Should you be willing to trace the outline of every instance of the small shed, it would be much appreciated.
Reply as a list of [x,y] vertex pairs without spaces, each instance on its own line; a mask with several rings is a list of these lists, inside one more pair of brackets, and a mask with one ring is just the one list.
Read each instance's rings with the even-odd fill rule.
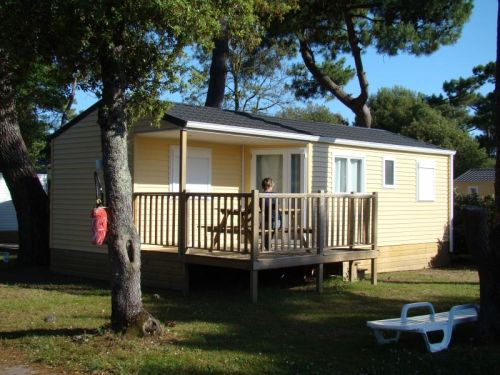
[[484,198],[487,196],[494,195],[495,169],[493,168],[478,168],[476,169],[470,169],[458,177],[454,180],[456,192],[461,195],[470,195],[474,194]]
[[[18,238],[17,234],[18,230],[17,218],[15,208],[13,204],[11,196],[5,180],[2,174],[0,174],[0,242],[17,242]],[[37,174],[45,190],[47,190],[47,174]]]

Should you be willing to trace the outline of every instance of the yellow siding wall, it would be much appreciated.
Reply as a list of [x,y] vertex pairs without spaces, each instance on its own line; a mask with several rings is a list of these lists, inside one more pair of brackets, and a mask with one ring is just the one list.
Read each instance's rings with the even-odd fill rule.
[[69,129],[53,140],[52,151],[51,213],[51,239],[50,244],[51,248],[55,248],[71,250],[82,250],[94,252],[104,252],[106,248],[102,246],[91,246],[90,212],[95,204],[95,194],[93,174],[95,170],[95,161],[102,158],[99,126],[96,125],[98,111],[94,111]]
[[[434,155],[370,149],[323,144],[313,144],[313,160],[312,183],[313,191],[323,189],[333,193],[334,165],[334,157],[347,155],[363,157],[365,161],[365,193],[378,192],[379,199],[378,214],[378,244],[381,250],[380,271],[421,268],[429,266],[432,259],[437,256],[439,243],[448,241],[448,230],[450,202],[450,157],[446,155]],[[431,202],[418,202],[416,187],[416,160],[435,160],[435,200]],[[396,159],[395,166],[396,188],[384,188],[382,179],[383,157]]]
[[468,188],[471,186],[477,187],[479,196],[484,197],[490,195],[494,195],[494,182],[455,182],[455,189],[458,194],[465,195],[469,194]]
[[[174,140],[149,137],[136,135],[134,142],[134,192],[168,192],[170,188],[169,171],[170,166],[169,161],[171,146],[178,146],[178,141]],[[189,147],[206,148],[211,149],[212,167],[212,193],[238,193],[241,189],[241,161],[242,149],[240,145],[219,144],[199,142],[188,142],[188,155],[189,153]]]
[[168,148],[169,143],[166,139],[143,137],[135,135],[134,142],[134,192],[169,192],[169,182],[168,175],[169,171],[168,158],[169,153]]

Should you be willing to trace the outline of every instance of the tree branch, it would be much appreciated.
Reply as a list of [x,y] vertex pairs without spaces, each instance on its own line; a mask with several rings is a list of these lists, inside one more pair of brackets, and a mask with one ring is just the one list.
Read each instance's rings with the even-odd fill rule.
[[65,125],[68,120],[69,113],[74,102],[75,96],[76,96],[77,80],[77,74],[74,74],[73,81],[71,87],[70,95],[69,95],[67,103],[63,111],[61,118],[61,126]]
[[378,19],[366,16],[367,15],[356,14],[352,14],[352,17],[364,19],[368,20],[372,22],[378,22],[380,23],[385,21],[382,19]]
[[359,84],[360,90],[360,95],[355,99],[358,104],[364,105],[368,99],[368,82],[365,75],[361,56],[361,50],[359,46],[354,27],[351,14],[347,11],[344,12],[344,17],[347,28],[348,36],[348,41],[351,48],[351,52],[355,62],[356,72]]
[[313,51],[312,51],[303,35],[298,35],[300,46],[300,50],[304,63],[310,72],[313,76],[323,88],[332,93],[341,103],[345,105],[352,110],[354,110],[354,105],[352,97],[333,81],[329,75],[323,73],[317,65],[316,65]]

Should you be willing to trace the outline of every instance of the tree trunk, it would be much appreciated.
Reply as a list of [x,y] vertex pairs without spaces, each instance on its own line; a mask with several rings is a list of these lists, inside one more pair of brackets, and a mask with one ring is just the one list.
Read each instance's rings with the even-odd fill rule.
[[101,62],[103,81],[102,101],[98,113],[98,120],[101,130],[101,142],[102,146],[106,202],[108,208],[109,222],[107,239],[108,247],[108,253],[111,267],[112,327],[115,331],[125,331],[133,334],[146,335],[157,334],[161,332],[160,324],[148,313],[143,309],[141,291],[141,264],[140,241],[133,222],[132,189],[131,177],[128,164],[127,144],[128,134],[127,127],[125,90],[119,63],[106,61]]
[[[495,107],[494,111],[495,115],[494,124],[494,136],[496,149],[495,186],[495,199],[496,223],[500,225],[500,83],[498,78],[495,78],[494,98],[495,102]],[[498,1],[497,20],[497,37],[496,64],[495,77],[500,77],[500,0]]]
[[227,33],[222,37],[214,41],[215,45],[212,51],[212,59],[211,63],[208,89],[205,106],[209,107],[222,108],[224,97],[227,74],[227,62],[229,51],[229,41]]
[[19,237],[19,262],[25,264],[48,265],[50,260],[49,245],[49,203],[48,198],[38,178],[33,164],[29,157],[27,149],[21,134],[17,119],[15,100],[15,93],[11,83],[7,57],[1,54],[0,59],[0,173],[2,173],[10,192],[17,216]]
[[355,112],[355,125],[358,127],[365,127],[370,128],[372,123],[372,119],[371,112],[367,104],[363,104],[360,109],[357,109],[353,112]]
[[498,251],[500,243],[500,226],[496,225],[490,236],[488,236],[489,227],[488,222],[488,214],[485,209],[473,206],[469,206],[464,209],[465,231],[467,246],[476,259],[480,281],[480,299],[479,334],[482,339],[500,338],[500,278],[497,277],[500,266],[500,252]]
[[[365,77],[364,71],[358,69],[358,65],[363,66],[360,64],[356,64],[358,79],[360,83],[361,92],[358,97],[354,98],[344,90],[341,86],[334,82],[330,76],[322,72],[320,68],[316,64],[314,54],[308,43],[304,38],[299,36],[300,49],[301,55],[305,65],[318,83],[326,90],[332,93],[338,100],[352,111],[355,115],[355,125],[361,127],[371,127],[372,119],[370,110],[366,103],[368,96],[368,84]],[[359,50],[358,52],[358,58],[361,59]],[[354,52],[353,56],[357,56]]]

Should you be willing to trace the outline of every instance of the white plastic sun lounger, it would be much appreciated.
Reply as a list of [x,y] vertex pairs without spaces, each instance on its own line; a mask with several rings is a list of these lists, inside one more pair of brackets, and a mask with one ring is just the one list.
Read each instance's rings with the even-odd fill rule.
[[[477,321],[479,312],[479,306],[474,304],[460,305],[453,306],[449,312],[436,313],[432,304],[428,302],[420,302],[416,303],[405,304],[402,309],[400,318],[371,321],[367,321],[367,326],[373,330],[378,343],[382,344],[398,342],[401,332],[413,332],[420,333],[423,337],[428,350],[433,353],[446,349],[450,343],[453,329],[456,325],[464,323]],[[427,332],[442,331],[443,335],[442,341],[434,343],[430,343]],[[409,310],[417,308],[424,308],[426,307],[430,310],[430,314],[408,317]],[[395,336],[388,338],[384,337],[385,331],[396,331]]]

